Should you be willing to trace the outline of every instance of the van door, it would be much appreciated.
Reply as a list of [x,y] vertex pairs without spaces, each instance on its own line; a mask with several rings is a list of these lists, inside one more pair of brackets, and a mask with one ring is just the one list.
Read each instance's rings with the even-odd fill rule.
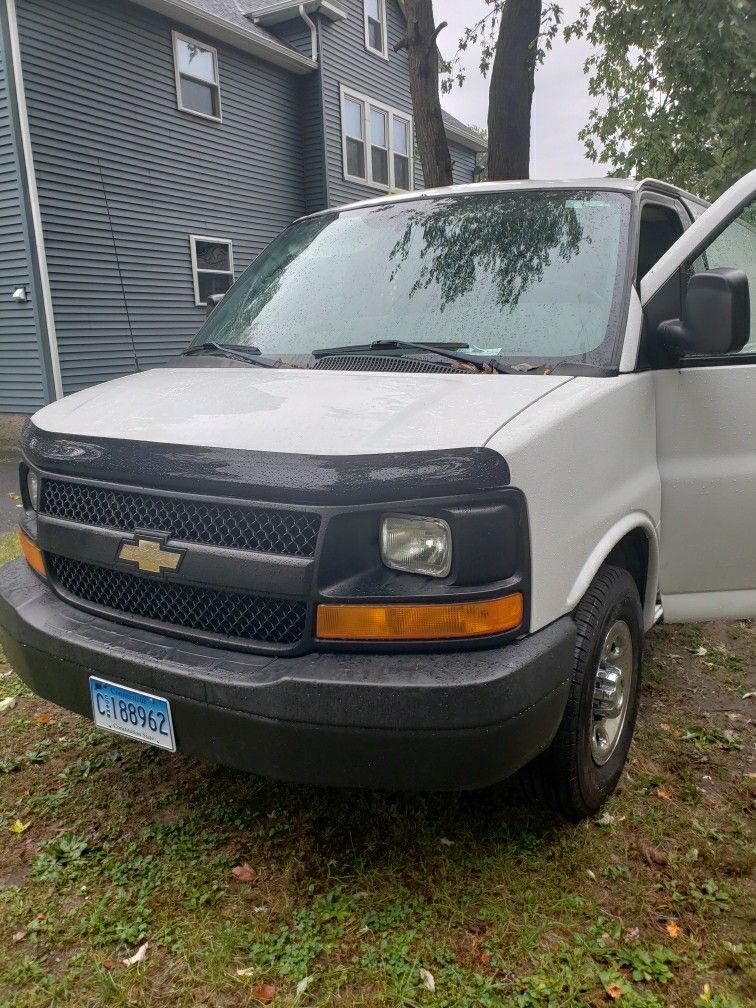
[[756,610],[756,170],[739,181],[697,219],[642,280],[640,291],[651,341],[659,320],[683,316],[687,282],[695,272],[727,266],[745,271],[749,281],[751,308],[750,339],[739,352],[725,355],[685,357],[673,366],[660,365],[652,353],[656,405],[657,451],[662,491],[660,539],[660,588],[665,619],[671,621],[754,617]]

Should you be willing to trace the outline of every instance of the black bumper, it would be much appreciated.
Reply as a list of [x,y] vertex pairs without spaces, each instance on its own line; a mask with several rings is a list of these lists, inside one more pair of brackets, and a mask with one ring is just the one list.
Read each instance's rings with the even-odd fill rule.
[[58,599],[21,559],[0,569],[0,633],[10,664],[34,692],[69,710],[91,718],[88,678],[91,673],[170,700],[178,750],[194,756],[279,779],[327,785],[422,790],[482,787],[509,776],[544,749],[552,740],[565,709],[575,638],[574,622],[568,616],[518,642],[494,650],[435,654],[310,654],[295,658],[274,658],[214,648],[115,623],[81,611]]

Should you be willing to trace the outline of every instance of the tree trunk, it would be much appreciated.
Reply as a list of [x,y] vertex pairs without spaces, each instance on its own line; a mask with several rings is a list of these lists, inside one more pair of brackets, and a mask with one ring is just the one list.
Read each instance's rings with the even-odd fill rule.
[[439,93],[439,59],[436,41],[439,33],[446,23],[435,26],[432,0],[406,0],[407,33],[405,38],[395,46],[396,51],[407,48],[409,60],[410,89],[413,107],[416,142],[420,157],[426,187],[452,185],[452,163],[442,117]]
[[489,90],[488,134],[488,180],[528,179],[529,175],[531,115],[535,68],[542,13],[542,0],[506,0],[502,12]]

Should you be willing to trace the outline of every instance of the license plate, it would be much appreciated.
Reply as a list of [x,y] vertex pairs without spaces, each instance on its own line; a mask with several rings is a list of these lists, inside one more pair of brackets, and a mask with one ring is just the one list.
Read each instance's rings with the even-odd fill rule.
[[162,698],[128,688],[91,676],[89,681],[94,723],[104,729],[174,752],[176,748],[169,702]]

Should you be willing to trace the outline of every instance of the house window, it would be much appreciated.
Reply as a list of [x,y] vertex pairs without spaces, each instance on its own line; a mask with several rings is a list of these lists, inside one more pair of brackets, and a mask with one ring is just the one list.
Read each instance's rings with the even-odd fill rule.
[[366,178],[364,103],[347,97],[344,101],[345,164],[346,173],[354,177]]
[[386,0],[365,0],[364,8],[365,14],[365,44],[367,49],[388,59]]
[[234,275],[232,242],[226,239],[197,235],[190,235],[190,245],[195,305],[200,306],[206,305],[208,296],[212,294],[224,294],[233,283]]
[[397,189],[410,190],[410,122],[395,115],[393,119],[394,179],[394,184]]
[[389,185],[388,142],[388,113],[375,108],[371,108],[371,160],[372,178],[374,182],[384,185]]
[[360,95],[342,90],[343,157],[345,178],[385,191],[392,190],[409,190],[413,188],[412,156],[412,118],[389,107]]
[[178,108],[183,111],[217,121],[221,120],[221,107],[217,50],[213,48],[181,34],[173,31],[174,66]]

